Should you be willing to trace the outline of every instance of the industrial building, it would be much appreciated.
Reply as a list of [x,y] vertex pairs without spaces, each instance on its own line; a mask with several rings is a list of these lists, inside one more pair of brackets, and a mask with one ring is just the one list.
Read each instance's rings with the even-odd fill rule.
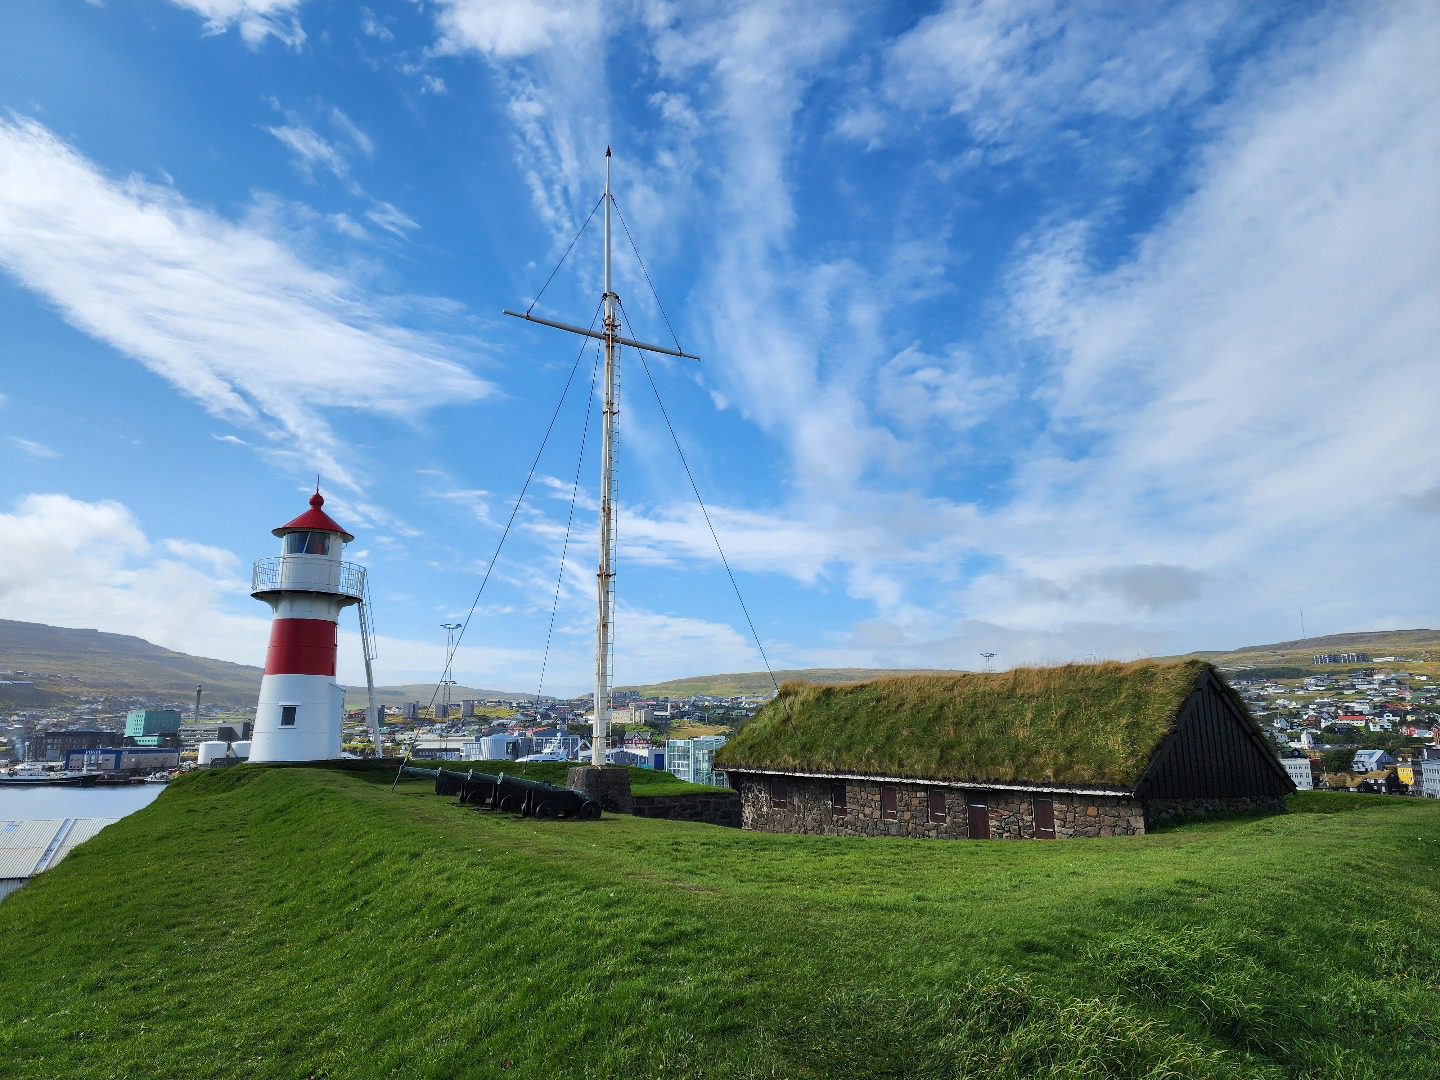
[[160,747],[178,746],[180,741],[181,716],[178,711],[170,709],[141,709],[130,711],[127,716],[125,734],[127,741],[137,746]]
[[134,776],[147,776],[156,772],[177,769],[180,763],[180,750],[176,748],[122,746],[109,748],[74,750],[68,751],[63,759],[66,771],[111,773]]

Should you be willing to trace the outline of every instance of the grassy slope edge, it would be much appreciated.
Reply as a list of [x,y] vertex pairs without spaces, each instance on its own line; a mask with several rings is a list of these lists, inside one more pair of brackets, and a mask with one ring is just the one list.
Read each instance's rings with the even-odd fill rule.
[[1045,1076],[1434,1076],[1440,949],[1427,921],[1440,894],[1440,805],[1374,796],[1298,796],[1291,815],[1183,827],[1147,837],[1037,844],[891,841],[767,835],[608,814],[600,823],[540,822],[461,809],[414,781],[391,794],[387,778],[329,770],[244,768],[189,776],[0,905],[0,1057],[7,1077],[296,1076]]

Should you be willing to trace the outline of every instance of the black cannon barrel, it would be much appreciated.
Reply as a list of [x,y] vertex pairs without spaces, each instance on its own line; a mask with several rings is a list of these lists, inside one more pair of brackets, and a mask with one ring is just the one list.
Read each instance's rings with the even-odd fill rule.
[[401,768],[402,775],[434,778],[436,795],[457,795],[461,803],[498,810],[518,811],[524,816],[547,817],[574,817],[593,820],[601,816],[601,807],[581,791],[502,773],[497,776],[472,770],[465,773],[439,768],[428,768],[408,765]]
[[493,800],[496,808],[504,810],[519,810],[523,816],[550,817],[575,817],[592,819],[600,817],[600,807],[584,793],[575,789],[558,787],[541,781],[535,781],[506,775],[502,773],[496,786]]

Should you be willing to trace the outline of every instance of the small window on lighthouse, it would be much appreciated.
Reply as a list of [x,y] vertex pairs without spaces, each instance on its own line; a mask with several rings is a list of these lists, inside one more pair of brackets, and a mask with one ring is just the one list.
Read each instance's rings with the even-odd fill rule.
[[281,706],[280,726],[286,727],[295,726],[298,706],[292,705]]
[[322,532],[304,531],[299,531],[286,534],[285,539],[285,554],[308,554],[325,556],[328,552],[328,534]]

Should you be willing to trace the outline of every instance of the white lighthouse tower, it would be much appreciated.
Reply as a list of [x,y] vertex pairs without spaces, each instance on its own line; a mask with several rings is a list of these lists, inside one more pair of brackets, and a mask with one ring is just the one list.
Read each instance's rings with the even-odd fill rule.
[[[323,511],[324,500],[317,487],[308,511],[272,532],[283,541],[281,557],[257,560],[252,579],[252,595],[272,607],[274,619],[256,713],[250,757],[252,762],[334,759],[340,756],[344,689],[335,682],[339,616],[346,607],[359,604],[368,678],[372,658],[365,570],[358,565],[341,561],[342,547],[355,539]],[[379,728],[371,690],[371,729]]]

